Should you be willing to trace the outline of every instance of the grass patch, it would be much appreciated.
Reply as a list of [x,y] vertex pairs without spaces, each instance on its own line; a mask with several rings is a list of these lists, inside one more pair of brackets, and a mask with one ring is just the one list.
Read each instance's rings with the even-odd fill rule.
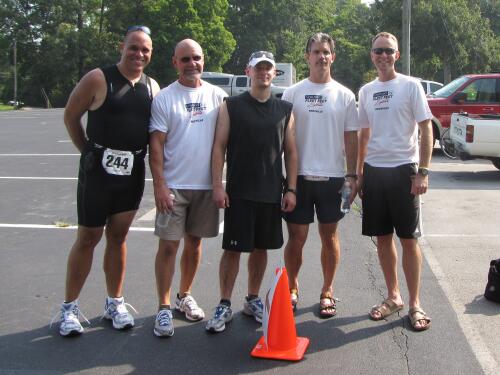
[[12,110],[15,108],[12,106],[8,105],[0,104],[0,111]]

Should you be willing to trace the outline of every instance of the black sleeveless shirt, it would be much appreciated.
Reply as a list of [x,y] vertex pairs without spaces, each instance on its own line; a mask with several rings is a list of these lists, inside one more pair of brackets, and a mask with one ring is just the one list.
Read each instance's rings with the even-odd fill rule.
[[89,111],[86,132],[90,142],[109,148],[126,151],[132,151],[145,150],[150,136],[148,132],[153,95],[150,80],[147,75],[142,74],[139,81],[133,85],[121,74],[116,65],[102,68],[106,80],[107,88],[107,94],[104,102],[97,110]]
[[227,152],[226,190],[230,198],[237,198],[266,203],[280,203],[282,194],[282,159],[284,136],[292,111],[292,104],[272,97],[265,102],[260,102],[252,97],[248,91],[238,96],[226,99],[230,122],[230,127]]

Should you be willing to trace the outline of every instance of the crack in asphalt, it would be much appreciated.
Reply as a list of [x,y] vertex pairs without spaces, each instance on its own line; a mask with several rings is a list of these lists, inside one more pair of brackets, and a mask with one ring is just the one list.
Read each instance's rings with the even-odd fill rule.
[[[395,324],[398,321],[390,322],[386,319],[383,319],[391,325],[392,334],[392,338],[393,342],[397,345],[400,350],[401,355],[405,362],[406,368],[406,374],[411,375],[409,360],[409,356],[408,356],[410,349],[409,342],[409,338],[405,331],[405,323],[404,316],[402,317],[399,311],[397,313],[399,318],[402,319],[402,326],[399,333],[397,332],[398,328]],[[376,282],[376,278],[374,270],[375,264],[378,264],[378,257],[375,257],[376,251],[370,251],[368,255],[368,259],[366,263],[368,274],[368,278],[372,288],[378,292],[382,299],[385,299],[385,291],[377,286]],[[370,238],[376,249],[376,241],[375,237],[370,237]]]

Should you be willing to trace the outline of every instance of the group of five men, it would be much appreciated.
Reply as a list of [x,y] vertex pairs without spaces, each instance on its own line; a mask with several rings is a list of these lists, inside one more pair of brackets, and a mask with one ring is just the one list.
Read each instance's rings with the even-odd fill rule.
[[[148,145],[156,208],[155,233],[159,238],[155,269],[159,306],[154,325],[154,335],[171,337],[174,333],[172,307],[180,311],[192,322],[206,317],[190,292],[202,255],[201,238],[218,236],[219,209],[224,208],[223,252],[219,266],[220,301],[206,325],[208,331],[221,333],[232,318],[231,298],[239,268],[240,253],[248,253],[248,291],[242,312],[262,322],[263,305],[258,295],[267,264],[267,249],[281,249],[283,242],[281,219],[286,219],[289,237],[283,254],[289,277],[291,305],[295,310],[299,299],[298,277],[309,228],[316,212],[321,243],[322,286],[320,295],[319,316],[327,318],[337,315],[333,284],[340,257],[338,223],[344,214],[340,210],[341,190],[346,180],[351,186],[350,202],[359,193],[363,203],[362,234],[377,237],[377,248],[388,291],[387,298],[369,312],[371,319],[380,320],[403,308],[397,277],[397,254],[393,238],[394,228],[403,248],[403,266],[409,291],[409,317],[415,330],[426,330],[432,321],[420,306],[419,295],[421,256],[417,240],[420,234],[419,195],[426,192],[432,145],[431,114],[420,83],[396,72],[394,65],[399,56],[397,40],[391,33],[379,33],[372,41],[371,57],[379,78],[360,89],[358,110],[354,94],[331,77],[331,66],[335,59],[335,41],[325,33],[316,33],[307,41],[305,55],[309,68],[309,77],[287,89],[281,100],[271,96],[271,84],[276,72],[274,56],[268,51],[256,51],[250,57],[245,71],[252,81],[250,91],[235,97],[228,97],[223,90],[202,80],[204,57],[201,46],[192,39],[184,39],[176,45],[172,61],[179,75],[178,80],[161,90],[155,81],[143,73],[152,56],[151,32],[146,26],[131,26],[127,31],[121,47],[121,59],[116,65],[91,71],[82,78],[69,98],[64,117],[70,138],[81,153],[77,194],[78,234],[68,258],[65,300],[61,307],[60,334],[66,336],[83,332],[77,298],[90,271],[94,249],[105,232],[106,238],[104,261],[107,291],[103,317],[111,320],[115,329],[130,328],[135,324],[122,295],[126,263],[126,237],[144,190],[145,158]],[[182,238],[184,245],[180,261],[181,275],[179,289],[172,306],[171,291],[177,251]],[[88,115],[86,131],[81,122],[86,111]],[[222,183],[226,161],[226,187]],[[283,155],[286,174],[283,179]]]

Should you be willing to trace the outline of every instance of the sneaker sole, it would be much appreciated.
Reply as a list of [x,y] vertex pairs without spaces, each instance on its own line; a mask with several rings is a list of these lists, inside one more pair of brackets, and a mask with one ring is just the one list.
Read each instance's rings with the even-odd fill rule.
[[114,329],[121,330],[126,330],[134,327],[135,323],[135,322],[123,324],[124,325],[119,325],[114,322],[111,316],[107,315],[106,314],[103,318],[112,322],[112,325]]
[[75,330],[73,330],[69,332],[65,332],[59,331],[60,335],[64,337],[72,337],[81,335],[83,332],[83,328],[81,331]]
[[165,332],[161,332],[155,329],[154,328],[154,332],[155,336],[160,337],[171,337],[174,335],[174,331],[173,329],[171,333]]
[[253,314],[253,312],[245,307],[244,308],[242,311],[246,316],[253,317],[258,323],[262,323],[262,318],[260,318]]
[[223,326],[219,328],[213,327],[205,327],[208,332],[218,333],[224,331],[226,328],[226,324],[231,322],[233,317],[231,314],[231,317],[227,320]]
[[205,316],[204,313],[202,316],[198,317],[193,317],[187,314],[187,313],[176,306],[175,309],[181,313],[185,316],[187,320],[194,322],[202,320],[206,317]]

